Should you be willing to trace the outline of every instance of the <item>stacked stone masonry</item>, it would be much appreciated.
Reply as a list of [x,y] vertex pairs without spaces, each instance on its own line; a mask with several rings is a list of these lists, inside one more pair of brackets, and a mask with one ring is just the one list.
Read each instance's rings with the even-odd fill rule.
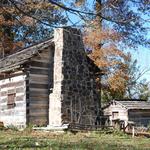
[[49,124],[52,126],[57,126],[67,123],[72,123],[83,124],[94,125],[96,117],[98,111],[99,95],[96,90],[96,85],[95,80],[93,74],[89,69],[89,65],[84,48],[81,34],[79,30],[75,29],[65,28],[67,29],[59,29],[55,30],[54,37],[55,44],[54,67],[54,85],[53,92],[50,96],[50,105]]

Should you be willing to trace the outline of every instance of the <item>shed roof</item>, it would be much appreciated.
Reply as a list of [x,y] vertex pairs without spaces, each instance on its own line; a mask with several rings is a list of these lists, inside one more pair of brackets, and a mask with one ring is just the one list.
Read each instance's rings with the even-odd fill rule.
[[26,62],[36,54],[37,54],[43,50],[51,45],[52,45],[53,41],[52,37],[51,39],[49,39],[43,42],[37,43],[36,44],[29,47],[23,49],[11,55],[9,55],[7,56],[2,59],[0,59],[0,73],[6,72],[20,67],[20,65],[24,64]]
[[146,109],[150,109],[150,102],[149,101],[139,100],[114,100],[112,101],[123,106],[127,109],[129,110],[133,109],[131,110],[136,109],[141,109],[145,110]]

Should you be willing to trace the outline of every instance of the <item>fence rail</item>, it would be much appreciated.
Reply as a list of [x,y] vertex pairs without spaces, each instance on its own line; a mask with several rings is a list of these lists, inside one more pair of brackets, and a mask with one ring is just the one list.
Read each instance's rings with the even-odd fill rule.
[[91,131],[105,129],[109,128],[113,128],[113,126],[99,125],[95,125],[81,124],[69,124],[69,125],[68,129],[73,130],[86,130]]

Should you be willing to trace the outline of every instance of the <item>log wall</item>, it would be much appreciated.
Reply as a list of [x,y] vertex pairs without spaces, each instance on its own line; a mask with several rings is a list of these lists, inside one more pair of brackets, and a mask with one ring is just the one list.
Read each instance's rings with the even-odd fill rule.
[[49,48],[46,49],[42,51],[43,52],[34,57],[30,60],[27,82],[27,117],[28,123],[37,125],[41,126],[42,125],[47,125],[48,123],[49,97],[50,89],[52,89],[53,85],[53,66],[54,56],[53,58],[54,49],[49,47]]
[[[13,125],[16,126],[20,128],[24,128],[26,125],[26,75],[23,74],[15,77],[0,80],[0,121],[2,121],[6,127],[7,126]],[[14,106],[12,105],[8,105],[9,96],[11,96],[11,94],[13,99],[14,97]]]

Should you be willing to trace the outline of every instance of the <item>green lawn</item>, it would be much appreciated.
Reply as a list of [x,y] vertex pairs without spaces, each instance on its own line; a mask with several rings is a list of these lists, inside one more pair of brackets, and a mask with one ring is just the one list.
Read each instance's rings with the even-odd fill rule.
[[141,149],[147,150],[145,149],[150,150],[150,139],[142,137],[135,137],[133,140],[130,136],[118,133],[112,133],[107,134],[103,132],[99,132],[95,133],[96,132],[81,133],[73,134],[69,132],[63,133],[43,132],[37,132],[33,131],[31,132],[27,130],[22,132],[20,131],[10,131],[12,130],[2,131],[1,129],[0,134],[0,150],[8,149],[9,150],[14,149],[18,149],[22,150],[23,149],[29,149],[56,150],[70,150],[74,149],[79,150],[135,150],[133,149],[139,150],[143,150]]

